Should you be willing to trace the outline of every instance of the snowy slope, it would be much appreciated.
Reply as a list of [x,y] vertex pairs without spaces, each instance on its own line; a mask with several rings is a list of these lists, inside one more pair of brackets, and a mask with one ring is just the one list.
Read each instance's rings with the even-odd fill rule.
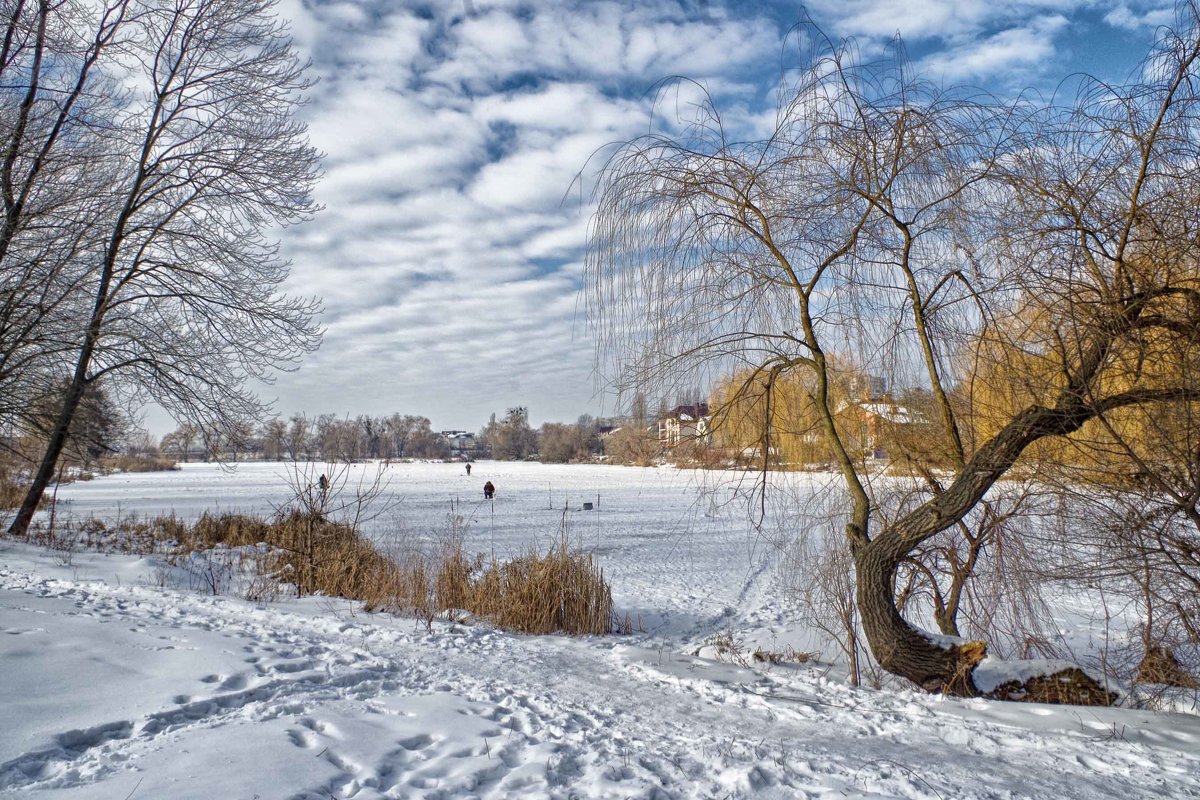
[[[679,499],[683,478],[651,469],[612,479],[614,519],[621,503],[644,510],[645,528],[611,519],[599,537],[619,604],[637,597],[656,624],[633,636],[578,640],[510,635],[481,627],[436,623],[431,632],[415,621],[359,612],[349,603],[314,597],[260,605],[228,597],[209,597],[154,586],[155,562],[137,557],[76,554],[71,558],[0,540],[0,796],[25,798],[413,798],[522,797],[1121,798],[1200,797],[1200,716],[949,700],[906,691],[851,689],[826,665],[749,670],[687,655],[699,639],[726,624],[746,635],[784,635],[786,619],[763,559],[727,513],[694,514],[691,539],[674,538],[656,526],[675,525],[695,502]],[[516,498],[517,475],[504,482],[515,515],[488,532],[503,543],[533,513]],[[114,475],[77,488],[100,492]],[[569,473],[594,485],[603,473]]]

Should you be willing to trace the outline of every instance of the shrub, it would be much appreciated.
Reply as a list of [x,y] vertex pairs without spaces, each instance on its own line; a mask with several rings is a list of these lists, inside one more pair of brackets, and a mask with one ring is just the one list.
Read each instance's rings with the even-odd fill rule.
[[155,455],[116,454],[101,459],[101,467],[106,471],[139,472],[176,471],[180,468],[174,459]]
[[590,555],[572,550],[565,535],[545,554],[533,553],[505,562],[493,560],[485,566],[483,556],[468,559],[459,545],[444,549],[435,579],[437,605],[442,609],[462,608],[505,629],[526,633],[539,634],[558,632],[576,635],[603,635],[628,626],[619,625],[614,612],[610,588]]
[[8,469],[0,468],[0,510],[14,510],[20,507],[29,486],[17,479]]

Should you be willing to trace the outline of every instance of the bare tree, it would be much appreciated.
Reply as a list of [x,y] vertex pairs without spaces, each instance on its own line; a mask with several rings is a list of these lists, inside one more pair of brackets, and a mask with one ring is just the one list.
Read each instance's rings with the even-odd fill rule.
[[276,416],[263,423],[261,430],[262,450],[264,459],[273,461],[282,460],[285,450],[285,444],[288,434],[288,423]]
[[271,0],[132,0],[118,24],[124,35],[119,56],[106,63],[113,75],[123,71],[130,89],[105,120],[102,141],[107,189],[96,199],[100,209],[96,241],[70,261],[79,269],[78,287],[89,299],[70,363],[71,377],[58,420],[28,494],[9,531],[23,534],[53,471],[85,386],[106,375],[157,401],[178,418],[197,421],[204,430],[219,430],[231,420],[259,417],[263,407],[246,385],[292,363],[318,343],[314,302],[277,293],[289,267],[263,233],[270,225],[300,222],[315,210],[310,195],[319,160],[292,112],[307,85],[283,25],[273,16]]
[[507,410],[505,417],[497,423],[494,415],[482,434],[493,457],[500,460],[520,460],[536,453],[538,444],[537,433],[530,426],[528,420],[528,409],[524,407],[512,407]]
[[284,441],[287,454],[292,461],[297,461],[303,456],[307,457],[313,430],[313,424],[304,413],[295,413],[289,418],[287,435]]
[[[1116,87],[1085,80],[1073,104],[1041,108],[933,86],[917,79],[900,54],[886,63],[862,64],[851,49],[826,45],[809,56],[795,83],[785,88],[773,131],[764,139],[739,141],[709,101],[689,124],[629,142],[606,163],[589,238],[590,309],[620,387],[655,386],[743,368],[769,386],[792,371],[806,373],[822,434],[847,491],[844,542],[854,560],[858,617],[879,665],[929,690],[975,694],[971,673],[987,651],[984,643],[940,639],[903,617],[897,605],[897,573],[920,547],[973,515],[991,488],[1037,445],[1070,436],[1106,414],[1197,399],[1195,387],[1144,369],[1148,331],[1160,345],[1192,355],[1200,335],[1200,288],[1194,223],[1200,139],[1196,116],[1200,13],[1189,3],[1175,29],[1163,32],[1136,83]],[[837,418],[834,357],[841,352],[869,370],[913,369],[930,394],[931,432],[947,462],[903,508],[876,492]],[[983,420],[974,402],[975,377],[998,365],[1018,365],[1025,380],[1005,393],[1008,405]]]
[[177,429],[165,435],[161,443],[161,447],[164,451],[173,453],[184,462],[188,462],[192,444],[197,439],[197,431],[194,425],[184,422]]
[[83,262],[95,258],[102,217],[109,209],[104,189],[109,177],[101,127],[90,121],[114,116],[124,92],[96,65],[123,46],[132,9],[128,0],[115,0],[93,7],[73,0],[20,0],[5,7],[0,55],[0,419],[27,428],[32,424],[27,414],[37,398],[60,386],[82,337],[77,320],[86,316],[86,290],[81,284]]

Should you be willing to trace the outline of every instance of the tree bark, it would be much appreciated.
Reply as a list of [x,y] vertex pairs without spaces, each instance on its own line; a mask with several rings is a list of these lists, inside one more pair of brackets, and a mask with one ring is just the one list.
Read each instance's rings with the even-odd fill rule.
[[47,443],[45,452],[24,499],[8,530],[10,536],[25,537],[33,516],[54,474],[68,437],[71,425],[87,384],[86,374],[92,350],[90,342],[81,354],[76,371],[63,399],[63,405]]
[[962,644],[939,643],[907,623],[900,614],[895,603],[895,575],[901,560],[907,551],[899,538],[886,532],[855,552],[855,565],[857,580],[856,597],[864,632],[873,655],[883,669],[913,682],[927,691],[973,697],[979,693],[971,678],[971,672],[986,654],[986,646],[981,641]]

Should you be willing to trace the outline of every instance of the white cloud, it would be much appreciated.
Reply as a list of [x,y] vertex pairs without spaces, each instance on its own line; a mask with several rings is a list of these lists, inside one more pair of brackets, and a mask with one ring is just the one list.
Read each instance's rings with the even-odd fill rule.
[[1069,24],[1065,17],[1055,15],[1036,19],[1028,25],[1006,29],[983,39],[949,49],[926,59],[920,65],[923,72],[932,76],[953,79],[971,79],[994,76],[1017,67],[1040,64],[1055,53],[1054,38]]
[[1135,3],[1131,6],[1127,3],[1120,3],[1104,16],[1104,21],[1113,26],[1130,30],[1152,29],[1162,25],[1169,25],[1175,18],[1174,4],[1170,3]]
[[938,39],[965,44],[964,40],[973,39],[997,28],[1020,26],[1026,21],[1042,16],[1065,15],[1092,5],[1088,0],[1017,0],[1001,3],[984,0],[815,0],[811,5],[813,12],[821,18],[833,21],[837,34],[868,37],[890,37],[899,34],[908,41]]
[[[315,145],[327,153],[326,176],[316,195],[327,208],[313,223],[284,231],[284,249],[295,262],[289,290],[324,297],[328,330],[324,345],[301,369],[278,380],[279,410],[426,413],[439,427],[478,428],[492,411],[518,404],[530,406],[534,420],[565,419],[600,410],[592,401],[592,347],[577,312],[592,174],[583,171],[606,145],[644,133],[650,123],[651,86],[670,75],[693,77],[719,97],[726,121],[747,137],[769,130],[787,30],[770,16],[770,5],[740,4],[735,15],[713,0],[703,6],[680,0],[479,0],[428,4],[282,0],[281,11],[292,20],[297,42],[320,79],[304,112]],[[1030,66],[1048,55],[1080,0],[1032,0],[1007,4],[970,0],[818,0],[810,8],[832,36],[859,35],[863,52],[877,52],[881,39],[900,30],[912,40],[943,43],[942,51],[926,57],[923,66],[959,78]],[[691,119],[701,93],[684,83],[663,96],[659,113]],[[1151,18],[1148,9],[1123,4],[1110,14],[1112,25]]]

